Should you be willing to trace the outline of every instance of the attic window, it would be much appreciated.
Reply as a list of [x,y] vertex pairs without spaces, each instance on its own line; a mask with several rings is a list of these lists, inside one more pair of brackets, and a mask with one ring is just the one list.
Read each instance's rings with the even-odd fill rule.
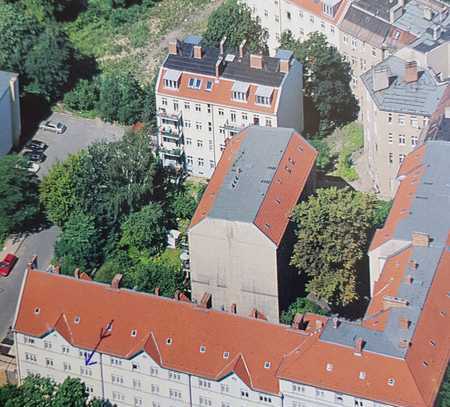
[[333,370],[333,364],[329,363],[327,363],[326,365],[326,369],[329,373],[330,372]]
[[169,337],[166,339],[166,345],[170,345],[169,346],[173,343],[173,339]]
[[194,78],[190,78],[189,81],[188,87],[194,89],[200,89],[202,81],[200,79]]
[[79,324],[80,322],[80,317],[79,316],[75,316],[74,321],[75,324]]
[[394,386],[395,384],[395,379],[393,378],[389,378],[387,383],[388,383],[389,386]]
[[422,364],[424,367],[429,367],[429,363],[427,361],[423,361]]
[[229,357],[229,352],[225,351],[223,354],[223,358],[226,359],[230,358]]
[[366,378],[366,372],[362,371],[360,371],[359,374],[359,379],[361,380],[365,380]]
[[132,337],[136,337],[137,335],[137,331],[138,330],[135,329],[131,330],[131,335]]
[[213,82],[210,80],[208,80],[206,86],[206,91],[212,91],[213,86]]
[[266,369],[270,369],[271,365],[271,362],[267,361],[265,361],[264,364],[264,368]]
[[265,227],[268,229],[270,229],[271,225],[267,223],[266,222]]
[[40,313],[40,308],[38,307],[36,307],[33,312],[34,312],[35,315],[39,315]]
[[434,347],[436,346],[436,341],[432,340],[430,340],[430,344]]
[[200,353],[205,353],[206,351],[206,347],[203,345],[201,345],[199,351],[200,349]]

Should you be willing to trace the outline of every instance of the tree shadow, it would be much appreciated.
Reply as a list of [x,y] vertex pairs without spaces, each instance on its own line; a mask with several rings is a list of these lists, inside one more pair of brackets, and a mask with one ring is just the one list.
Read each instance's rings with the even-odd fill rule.
[[326,188],[335,187],[339,189],[349,188],[351,190],[355,190],[349,183],[342,178],[341,177],[329,175],[321,171],[317,171],[317,188]]

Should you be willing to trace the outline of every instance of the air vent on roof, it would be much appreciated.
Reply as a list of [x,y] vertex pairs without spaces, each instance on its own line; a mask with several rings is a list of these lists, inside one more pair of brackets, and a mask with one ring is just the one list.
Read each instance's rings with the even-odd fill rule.
[[136,337],[137,335],[137,330],[133,329],[132,331],[131,329],[131,335],[132,337]]
[[169,336],[166,340],[166,345],[170,345],[169,346],[173,343],[173,339],[170,337]]
[[266,369],[270,369],[271,365],[271,362],[267,361],[265,361],[264,364],[264,368]]
[[227,54],[226,58],[225,56],[225,61],[228,62],[234,62],[235,58],[235,55],[231,54]]
[[366,378],[366,372],[362,371],[360,371],[359,374],[359,379],[361,380],[365,380]]
[[74,321],[75,324],[79,324],[80,322],[80,317],[79,316],[75,316]]
[[423,361],[422,364],[424,367],[429,367],[429,363],[427,361]]
[[329,363],[327,363],[326,365],[326,369],[329,373],[330,372],[333,370],[333,364]]
[[199,349],[200,353],[205,353],[206,351],[206,347],[203,345],[201,345]]
[[34,310],[34,314],[37,315],[41,314],[40,313],[40,308],[38,307],[37,306]]
[[228,359],[229,357],[229,352],[225,351],[224,353],[223,351],[223,357],[224,359]]
[[393,386],[395,385],[395,379],[393,378],[389,378],[388,381],[388,385]]

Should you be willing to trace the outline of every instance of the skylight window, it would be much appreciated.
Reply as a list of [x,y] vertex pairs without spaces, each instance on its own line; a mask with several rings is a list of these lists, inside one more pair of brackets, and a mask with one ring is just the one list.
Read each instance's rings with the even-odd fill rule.
[[264,368],[266,369],[270,369],[271,365],[271,362],[267,361],[265,361],[264,364]]
[[365,380],[366,378],[366,372],[362,371],[360,371],[359,375],[359,379],[361,380]]
[[229,352],[225,351],[223,354],[223,358],[226,359],[230,358],[229,357]]
[[189,81],[189,85],[188,83],[189,88],[196,89],[200,89],[202,81],[200,79],[196,78],[190,78]]
[[80,322],[80,317],[79,316],[75,316],[74,321],[75,324],[79,324]]
[[246,94],[243,92],[234,91],[233,94],[233,99],[235,100],[242,101],[246,101],[247,99]]
[[388,385],[393,386],[395,385],[395,379],[393,378],[389,378],[388,381]]
[[260,96],[256,96],[256,102],[257,104],[266,105],[270,105],[271,102],[269,97]]
[[326,365],[326,369],[329,373],[330,372],[333,370],[333,364],[329,363],[327,363]]
[[138,330],[135,329],[131,330],[131,335],[132,337],[136,337],[137,335],[137,331]]
[[38,307],[37,306],[34,310],[34,314],[37,315],[41,314],[40,313],[40,308]]
[[208,79],[206,86],[206,91],[212,91],[213,86],[213,82],[209,80]]
[[203,345],[201,345],[199,351],[200,349],[200,353],[205,353],[206,351],[206,347]]
[[166,340],[166,345],[170,345],[169,346],[173,343],[173,339],[170,337],[169,336]]

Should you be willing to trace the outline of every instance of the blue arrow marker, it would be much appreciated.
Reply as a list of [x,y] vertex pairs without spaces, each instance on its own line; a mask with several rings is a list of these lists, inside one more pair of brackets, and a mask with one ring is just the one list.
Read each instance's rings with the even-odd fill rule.
[[95,350],[88,355],[88,357],[85,353],[85,366],[91,366],[97,364],[97,362],[91,360],[95,353]]

